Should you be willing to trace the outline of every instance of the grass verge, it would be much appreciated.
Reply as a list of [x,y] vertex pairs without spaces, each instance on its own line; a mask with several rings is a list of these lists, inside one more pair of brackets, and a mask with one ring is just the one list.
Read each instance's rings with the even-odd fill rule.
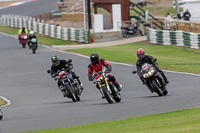
[[[79,44],[78,42],[68,41],[60,39],[54,38],[49,37],[44,35],[36,34],[36,35],[38,39],[39,44],[52,45],[74,45]],[[14,28],[10,27],[0,26],[0,32],[3,32],[7,34],[18,36],[18,30],[19,30],[18,28]]]
[[[107,60],[117,62],[126,63],[135,65],[137,60],[136,51],[140,48],[144,48],[146,53],[146,55],[151,55],[159,60],[156,61],[159,63],[160,68],[167,70],[170,70],[184,72],[188,72],[193,73],[200,74],[200,50],[183,47],[172,46],[158,45],[153,45],[145,41],[146,42],[141,42],[126,44],[114,46],[107,47],[91,48],[78,49],[68,50],[66,51],[79,53],[85,55],[89,55],[94,52],[98,53],[100,56],[100,58],[104,58]],[[88,62],[89,64],[89,59]]]
[[25,132],[28,133],[186,133],[199,133],[200,131],[200,108],[195,108],[193,109],[181,110],[172,112],[164,113],[153,115],[138,117],[120,120],[111,121],[98,123],[94,123],[90,124],[71,127],[60,128],[45,130],[29,132]]

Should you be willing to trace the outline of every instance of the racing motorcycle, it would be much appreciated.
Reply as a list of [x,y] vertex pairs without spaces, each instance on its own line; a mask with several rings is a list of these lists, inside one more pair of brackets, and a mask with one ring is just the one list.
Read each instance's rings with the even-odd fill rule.
[[[144,83],[152,93],[155,92],[160,96],[166,95],[168,94],[168,90],[166,88],[166,84],[163,78],[159,72],[150,64],[146,63],[142,64],[142,66],[141,73],[144,80],[143,79]],[[134,74],[138,72],[136,71],[131,72]]]
[[31,49],[33,54],[37,53],[36,52],[37,46],[36,47],[37,41],[37,39],[36,38],[32,38],[30,41]]
[[130,36],[135,34],[135,33],[139,32],[141,36],[144,36],[144,34],[141,28],[139,20],[137,23],[133,25],[131,24],[130,24],[127,26],[122,27],[124,26],[121,27],[122,32],[122,36],[125,38],[129,38]]
[[27,41],[28,35],[26,33],[22,33],[20,36],[20,42],[22,46],[22,48],[26,48],[25,47],[27,43]]
[[[54,77],[54,80],[60,80],[61,84],[60,88],[65,97],[71,98],[73,102],[80,101],[81,90],[81,86],[77,80],[78,79],[73,79],[72,75],[70,70],[73,68],[73,65],[70,63],[65,66],[70,69],[67,69],[63,68],[60,72],[60,70],[56,73],[51,76]],[[51,71],[49,70],[47,70],[47,73],[51,73]],[[70,61],[71,63],[71,60],[69,60]]]
[[3,114],[0,108],[0,121],[3,117]]
[[108,77],[109,73],[106,74],[105,72],[99,72],[99,73],[94,75],[93,78],[94,79],[96,80],[92,83],[97,84],[98,84],[98,87],[101,93],[103,98],[107,98],[105,99],[109,102],[107,103],[113,103],[114,101],[119,102],[121,101],[121,95],[117,88],[115,86],[111,81],[108,81]]

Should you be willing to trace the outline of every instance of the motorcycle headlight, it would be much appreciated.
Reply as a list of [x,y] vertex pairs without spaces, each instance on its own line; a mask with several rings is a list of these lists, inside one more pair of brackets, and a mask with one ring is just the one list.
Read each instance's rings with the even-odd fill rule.
[[27,39],[27,36],[25,36],[24,39]]
[[146,78],[148,77],[148,74],[144,74],[143,77]]

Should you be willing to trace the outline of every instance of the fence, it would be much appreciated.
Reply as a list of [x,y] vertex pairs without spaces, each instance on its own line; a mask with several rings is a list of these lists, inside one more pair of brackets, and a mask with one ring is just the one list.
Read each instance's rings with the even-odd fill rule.
[[147,40],[151,42],[152,43],[167,45],[185,46],[192,48],[199,49],[200,49],[200,34],[196,33],[187,32],[181,31],[176,31],[158,30],[147,28],[146,27],[147,39]]
[[0,18],[0,26],[6,26],[18,28],[26,27],[29,30],[33,30],[34,32],[55,38],[59,38],[59,39],[75,41],[80,42],[89,43],[89,36],[90,34],[88,30],[84,29],[66,28],[61,28],[63,27],[53,25],[45,24],[44,21],[38,19],[37,21],[35,18],[25,16],[13,15],[2,15]]

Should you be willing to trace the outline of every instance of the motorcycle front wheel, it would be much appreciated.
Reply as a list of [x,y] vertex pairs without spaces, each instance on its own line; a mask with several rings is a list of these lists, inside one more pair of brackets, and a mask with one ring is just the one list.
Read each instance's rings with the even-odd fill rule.
[[109,103],[113,103],[114,102],[114,98],[113,100],[112,96],[108,91],[106,87],[107,86],[104,86],[101,88],[105,97],[108,102]]
[[3,117],[3,114],[0,108],[0,121]]
[[71,86],[67,85],[65,86],[67,90],[67,91],[69,94],[69,95],[73,102],[76,102],[77,100],[75,95],[73,91],[72,93],[72,89]]
[[32,53],[35,54],[36,52],[36,46],[34,45],[32,45]]
[[127,31],[129,30],[124,29],[122,32],[123,37],[125,38],[129,38],[130,36],[129,32]]
[[155,91],[159,96],[163,96],[163,94],[161,90],[157,84],[154,78],[152,81],[152,85]]

